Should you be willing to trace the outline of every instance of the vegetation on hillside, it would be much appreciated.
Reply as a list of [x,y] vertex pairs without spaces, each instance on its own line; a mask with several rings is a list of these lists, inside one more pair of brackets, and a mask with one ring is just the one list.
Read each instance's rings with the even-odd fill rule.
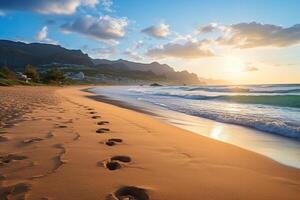
[[33,67],[33,66],[29,64],[25,66],[24,75],[25,75],[33,81],[36,82],[38,82],[40,78],[39,74],[35,67]]
[[69,83],[63,71],[59,69],[54,68],[47,70],[42,73],[39,73],[37,69],[33,66],[29,64],[25,66],[24,71],[23,73],[17,73],[11,70],[6,66],[0,68],[0,86],[21,85],[31,85],[50,84],[65,84]]
[[63,71],[59,69],[55,68],[51,69],[50,69],[43,73],[42,76],[41,76],[44,83],[48,83],[61,84],[67,83],[67,79]]
[[119,68],[114,68],[109,65],[99,65],[96,67],[85,67],[87,66],[82,67],[70,66],[72,67],[63,68],[62,70],[66,72],[71,72],[76,73],[83,72],[86,76],[93,77],[104,75],[119,78],[126,78],[135,80],[156,81],[166,81],[166,77],[163,75],[158,75],[154,73],[151,71],[145,71],[131,70]]

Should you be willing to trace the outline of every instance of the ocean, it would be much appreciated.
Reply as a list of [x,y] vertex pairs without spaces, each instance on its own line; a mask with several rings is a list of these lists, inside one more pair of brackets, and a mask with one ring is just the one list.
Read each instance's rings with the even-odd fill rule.
[[[211,130],[208,128],[203,130],[204,118],[223,126],[223,128],[232,125],[246,128],[239,131],[241,135],[232,137],[232,133],[219,132],[220,138],[214,138],[240,146],[252,150],[265,155],[267,154],[256,149],[260,149],[259,142],[262,149],[271,148],[272,156],[268,156],[278,161],[287,159],[290,160],[281,162],[296,167],[300,167],[300,84],[275,84],[273,85],[219,86],[164,86],[160,87],[142,86],[126,86],[104,87],[95,87],[92,91],[99,94],[134,105],[163,117],[173,124],[200,134],[201,130],[203,135],[211,137]],[[294,155],[283,155],[287,158],[277,158],[274,152],[280,143],[285,143],[289,150],[285,153]],[[272,141],[272,148],[259,140]],[[276,154],[281,154],[288,149],[280,144],[282,152]],[[246,138],[256,142],[249,144],[245,139]],[[250,133],[249,137],[244,135],[244,132]],[[253,140],[254,135],[258,136]],[[240,137],[240,141],[235,140]],[[228,128],[226,132],[230,132]],[[215,127],[210,128],[215,130]],[[210,133],[203,133],[205,131]]]

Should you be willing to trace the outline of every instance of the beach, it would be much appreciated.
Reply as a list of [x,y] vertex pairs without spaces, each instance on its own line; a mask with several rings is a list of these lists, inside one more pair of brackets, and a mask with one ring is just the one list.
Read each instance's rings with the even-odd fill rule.
[[0,163],[0,199],[47,199],[51,200],[102,199],[139,199],[143,200],[186,199],[194,200],[205,199],[231,199],[281,199],[298,200],[300,196],[300,170],[286,166],[259,154],[232,145],[190,132],[163,122],[148,114],[110,104],[108,100],[100,102],[90,98],[93,94],[83,91],[86,87],[0,87],[1,128]]

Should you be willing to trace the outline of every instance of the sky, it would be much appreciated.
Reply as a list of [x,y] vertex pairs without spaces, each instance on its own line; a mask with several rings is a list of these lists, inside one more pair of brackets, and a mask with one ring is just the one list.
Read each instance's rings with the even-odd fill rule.
[[103,58],[112,60],[121,59],[146,63],[157,61],[161,63],[168,64],[177,70],[187,70],[195,73],[204,78],[225,80],[235,84],[288,83],[300,83],[300,0],[294,0],[213,0],[207,1],[193,0],[41,0],[0,0],[0,39],[5,39],[29,43],[36,42],[55,44],[72,49],[80,49],[94,58]]

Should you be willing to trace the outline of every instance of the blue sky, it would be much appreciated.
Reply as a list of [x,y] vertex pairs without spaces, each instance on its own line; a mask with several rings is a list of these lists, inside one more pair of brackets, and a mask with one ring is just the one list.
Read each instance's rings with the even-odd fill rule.
[[[51,43],[74,49],[81,49],[94,58],[123,59],[142,62],[149,62],[156,61],[169,64],[178,70],[187,70],[197,73],[200,77],[219,79],[225,79],[237,83],[291,83],[300,82],[300,60],[299,56],[300,30],[298,26],[300,17],[300,1],[294,0],[252,1],[226,1],[216,0],[212,1],[186,0],[95,0],[30,0],[26,1],[18,0],[1,0],[0,5],[0,39],[17,40],[27,42],[36,42]],[[268,73],[275,74],[271,77],[265,78]]]

